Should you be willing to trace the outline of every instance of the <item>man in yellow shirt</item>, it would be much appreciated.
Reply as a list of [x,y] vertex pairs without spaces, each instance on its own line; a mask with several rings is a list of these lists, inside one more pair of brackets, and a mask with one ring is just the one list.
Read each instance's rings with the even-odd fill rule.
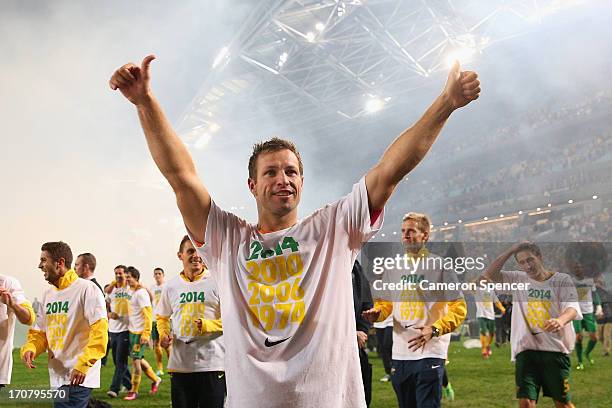
[[100,387],[100,359],[106,354],[108,325],[105,303],[102,293],[93,282],[78,277],[75,271],[71,267],[73,256],[70,248],[65,242],[48,242],[42,245],[39,266],[50,286],[44,294],[42,300],[43,310],[35,324],[29,331],[27,340],[21,349],[21,356],[27,367],[34,369],[34,358],[47,350],[49,355],[48,367],[51,387],[65,390],[68,401],[55,401],[54,408],[87,408],[92,389]]

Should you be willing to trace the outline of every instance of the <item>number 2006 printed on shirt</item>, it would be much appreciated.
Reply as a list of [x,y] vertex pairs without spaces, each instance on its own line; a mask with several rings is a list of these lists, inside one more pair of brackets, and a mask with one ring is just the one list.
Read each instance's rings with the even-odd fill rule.
[[252,241],[250,255],[247,259],[246,267],[249,272],[248,283],[250,315],[253,323],[261,325],[266,332],[276,329],[281,330],[287,329],[288,325],[301,324],[305,313],[304,294],[301,284],[304,265],[299,249],[299,243],[291,237],[286,237],[273,249],[265,249],[260,241]]

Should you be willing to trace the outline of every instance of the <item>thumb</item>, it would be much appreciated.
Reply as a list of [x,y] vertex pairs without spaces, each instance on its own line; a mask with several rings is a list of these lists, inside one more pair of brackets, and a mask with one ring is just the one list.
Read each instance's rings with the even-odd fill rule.
[[143,74],[144,79],[148,81],[150,74],[150,65],[152,61],[156,58],[155,55],[150,55],[146,56],[143,60],[141,64],[141,70]]
[[449,77],[457,79],[460,77],[460,64],[458,60],[454,60],[453,64],[449,73]]

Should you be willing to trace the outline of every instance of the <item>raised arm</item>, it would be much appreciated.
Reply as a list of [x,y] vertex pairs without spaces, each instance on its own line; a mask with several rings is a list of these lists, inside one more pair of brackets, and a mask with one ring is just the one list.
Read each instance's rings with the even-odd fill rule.
[[370,211],[382,209],[393,192],[397,184],[422,160],[433,144],[449,116],[454,110],[464,106],[479,97],[480,89],[480,83],[475,72],[468,71],[460,72],[459,62],[456,62],[450,72],[445,88],[423,115],[414,125],[402,133],[387,149],[377,165],[367,173],[366,178]]
[[173,130],[160,105],[154,96],[150,88],[150,65],[155,56],[151,55],[145,57],[140,66],[130,63],[124,65],[114,72],[109,82],[111,89],[118,90],[131,102],[136,106],[138,114],[150,152],[157,166],[163,175],[168,181],[175,193],[178,206],[186,226],[197,241],[204,242],[204,232],[211,203],[210,195],[198,177],[192,158],[183,142]]
[[504,252],[495,259],[492,262],[483,274],[485,278],[493,282],[503,282],[503,277],[501,271],[504,265],[508,260],[512,256],[516,253],[517,249],[520,244],[515,244],[509,249]]

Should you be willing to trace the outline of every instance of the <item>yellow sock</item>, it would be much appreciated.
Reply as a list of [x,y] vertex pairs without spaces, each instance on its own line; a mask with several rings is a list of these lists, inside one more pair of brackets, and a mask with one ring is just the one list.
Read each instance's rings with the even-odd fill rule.
[[132,390],[130,391],[138,393],[141,381],[141,375],[132,374]]
[[486,352],[487,348],[487,336],[483,334],[480,334],[480,339],[482,351],[483,353]]
[[493,345],[494,339],[494,334],[489,334],[488,345],[490,347],[492,343]]
[[159,378],[157,376],[151,367],[149,367],[145,370],[144,370],[147,377],[153,381],[158,381]]
[[161,371],[163,371],[163,358],[162,349],[160,345],[158,344],[154,349],[155,356],[157,364],[157,369]]

